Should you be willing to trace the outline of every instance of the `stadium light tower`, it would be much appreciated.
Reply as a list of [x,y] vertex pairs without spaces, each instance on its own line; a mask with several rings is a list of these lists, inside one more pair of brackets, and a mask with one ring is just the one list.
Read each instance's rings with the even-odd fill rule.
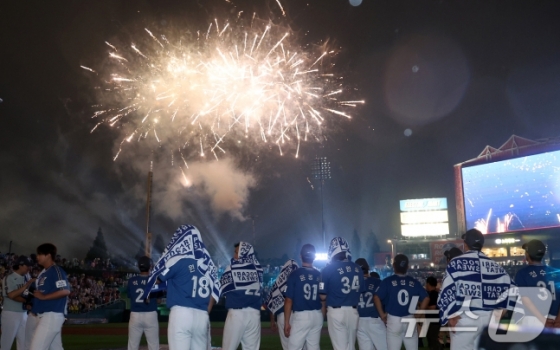
[[152,197],[152,191],[153,169],[153,161],[151,161],[150,166],[150,170],[148,174],[147,185],[146,213],[146,227],[145,250],[145,255],[151,258],[152,236],[150,225],[150,220]]
[[316,157],[312,164],[312,176],[314,180],[320,180],[321,188],[321,206],[322,226],[323,246],[325,250],[326,248],[325,226],[324,221],[324,194],[323,196],[324,189],[323,187],[326,179],[331,179],[331,171],[330,162],[327,161],[327,157]]

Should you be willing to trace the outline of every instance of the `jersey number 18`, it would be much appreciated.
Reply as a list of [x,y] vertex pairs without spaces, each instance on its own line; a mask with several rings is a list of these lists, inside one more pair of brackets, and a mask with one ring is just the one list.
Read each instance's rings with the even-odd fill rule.
[[210,283],[207,277],[203,276],[199,278],[197,276],[193,276],[192,279],[193,283],[192,296],[194,299],[197,295],[202,298],[207,298],[210,294]]

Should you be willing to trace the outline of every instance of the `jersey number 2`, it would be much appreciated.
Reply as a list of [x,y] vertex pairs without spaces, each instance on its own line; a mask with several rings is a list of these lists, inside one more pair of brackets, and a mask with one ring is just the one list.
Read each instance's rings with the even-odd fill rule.
[[138,288],[136,291],[137,294],[138,292],[138,295],[136,299],[135,300],[136,303],[143,303],[143,299],[142,299],[144,292],[145,291],[141,288]]

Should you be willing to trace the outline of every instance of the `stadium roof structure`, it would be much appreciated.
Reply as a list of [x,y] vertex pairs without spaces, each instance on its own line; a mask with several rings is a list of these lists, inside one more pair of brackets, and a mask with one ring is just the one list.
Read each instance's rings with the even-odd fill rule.
[[498,148],[487,145],[477,157],[456,165],[454,166],[468,166],[483,163],[490,162],[512,158],[546,152],[560,149],[560,137],[548,138],[546,139],[532,140],[522,137],[513,134],[509,139]]

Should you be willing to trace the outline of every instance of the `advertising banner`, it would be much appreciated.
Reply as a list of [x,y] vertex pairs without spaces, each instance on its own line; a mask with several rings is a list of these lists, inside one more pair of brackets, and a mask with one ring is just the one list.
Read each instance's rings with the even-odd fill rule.
[[456,240],[450,241],[435,241],[430,243],[430,249],[431,253],[432,261],[435,265],[442,264],[448,264],[445,255],[444,257],[444,252],[454,247],[458,248],[464,252],[464,241],[460,239]]

